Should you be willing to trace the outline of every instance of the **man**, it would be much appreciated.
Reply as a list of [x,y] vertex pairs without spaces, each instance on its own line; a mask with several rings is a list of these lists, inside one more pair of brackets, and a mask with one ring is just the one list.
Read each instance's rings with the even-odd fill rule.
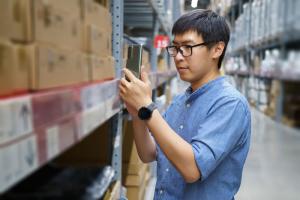
[[189,82],[190,86],[185,93],[176,97],[162,117],[151,100],[151,87],[146,73],[142,71],[141,80],[137,79],[129,70],[125,69],[124,73],[129,79],[122,78],[120,85],[120,94],[126,105],[129,112],[133,117],[134,137],[139,156],[143,162],[157,161],[157,180],[154,199],[173,200],[232,200],[239,189],[243,166],[248,152],[250,140],[250,114],[248,104],[245,98],[236,90],[221,76],[219,71],[231,33],[224,19],[210,10],[195,10],[180,17],[173,26],[172,33],[174,37],[173,44],[167,47],[168,54],[173,57],[180,77],[184,81]]

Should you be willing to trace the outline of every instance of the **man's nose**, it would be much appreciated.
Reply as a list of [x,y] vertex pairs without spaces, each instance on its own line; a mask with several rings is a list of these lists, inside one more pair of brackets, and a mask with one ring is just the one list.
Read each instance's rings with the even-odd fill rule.
[[184,59],[184,57],[180,51],[178,51],[178,52],[174,58],[175,58],[175,60],[179,61]]

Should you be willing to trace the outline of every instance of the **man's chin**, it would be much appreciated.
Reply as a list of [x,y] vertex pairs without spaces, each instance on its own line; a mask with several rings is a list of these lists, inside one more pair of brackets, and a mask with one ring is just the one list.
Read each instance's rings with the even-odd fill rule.
[[186,82],[190,82],[190,79],[187,77],[181,74],[179,74],[179,76],[181,80]]

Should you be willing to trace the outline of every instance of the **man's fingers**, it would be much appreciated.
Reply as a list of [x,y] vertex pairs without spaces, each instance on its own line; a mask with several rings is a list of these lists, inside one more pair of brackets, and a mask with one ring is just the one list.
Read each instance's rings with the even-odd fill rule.
[[120,82],[123,87],[128,88],[130,84],[125,78],[121,78]]
[[120,93],[125,94],[126,92],[126,88],[125,90],[124,86],[120,85],[119,86]]
[[130,82],[133,82],[136,78],[133,73],[129,70],[125,68],[123,70],[126,77]]

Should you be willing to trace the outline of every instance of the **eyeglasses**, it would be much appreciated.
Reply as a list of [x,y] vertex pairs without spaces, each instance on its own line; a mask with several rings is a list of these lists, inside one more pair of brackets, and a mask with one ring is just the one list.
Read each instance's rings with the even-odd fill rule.
[[195,47],[201,46],[205,46],[209,43],[205,42],[202,42],[204,43],[200,43],[195,45],[190,46],[192,45],[184,45],[177,47],[179,46],[167,46],[166,48],[169,55],[170,56],[175,58],[179,51],[183,57],[187,57],[192,55],[192,49]]

